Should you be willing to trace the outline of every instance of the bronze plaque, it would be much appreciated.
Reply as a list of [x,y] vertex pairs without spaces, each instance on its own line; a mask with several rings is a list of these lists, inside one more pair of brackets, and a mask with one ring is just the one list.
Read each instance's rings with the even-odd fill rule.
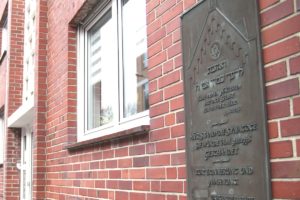
[[257,4],[256,0],[204,0],[182,16],[182,26],[185,106],[186,120],[186,137],[188,200],[266,200],[271,199],[269,177],[268,141],[266,127],[266,117],[260,41]]

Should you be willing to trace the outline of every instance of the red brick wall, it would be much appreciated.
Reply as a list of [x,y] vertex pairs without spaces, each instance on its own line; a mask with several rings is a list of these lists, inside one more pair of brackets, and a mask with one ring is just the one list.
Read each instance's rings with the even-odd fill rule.
[[21,105],[22,101],[22,94],[23,72],[23,49],[24,15],[23,8],[24,10],[24,2],[21,0],[10,0],[8,4],[8,25],[9,39],[8,46],[9,44],[8,51],[8,57],[10,58],[8,62],[9,68],[9,90],[8,103],[7,107],[8,111],[8,117]]
[[[75,31],[68,24],[83,2],[60,2],[52,0],[48,2],[49,15],[48,66],[47,115],[46,160],[46,199],[82,199],[86,198],[93,199],[101,198],[116,199],[148,199],[174,199],[181,200],[185,199],[185,153],[183,93],[180,24],[180,15],[197,2],[193,0],[147,0],[148,45],[150,90],[150,104],[151,130],[148,135],[110,141],[100,145],[93,145],[87,148],[70,152],[64,149],[65,145],[74,140],[73,136],[76,131],[75,111],[76,99],[76,81],[75,77],[76,57],[74,45]],[[299,56],[300,52],[299,39],[299,1],[271,1],[260,0],[261,11],[262,37],[266,76],[267,106],[268,111],[272,174],[273,198],[294,199],[299,198],[299,152],[300,147],[298,123],[299,119]]]
[[48,24],[47,12],[48,14],[47,0],[37,0],[37,17],[36,15],[37,26],[36,55],[35,86],[34,90],[35,94],[35,113],[33,125],[33,131],[34,129],[33,138],[33,180],[32,184],[33,196],[32,194],[33,199],[45,199],[45,181],[46,177],[45,175],[46,153],[45,149],[46,145],[45,141],[46,131],[46,112],[47,78],[47,46],[48,29],[47,22]]
[[[76,29],[68,24],[85,1],[79,0],[58,1],[54,0],[39,0],[38,19],[39,28],[36,80],[36,109],[34,127],[33,199],[90,200],[94,199],[139,200],[186,200],[184,117],[180,22],[180,15],[195,4],[197,0],[147,0],[147,24],[149,68],[149,77],[151,130],[149,134],[118,139],[72,151],[68,151],[65,146],[76,140]],[[300,22],[300,0],[260,0],[262,41],[265,66],[266,91],[270,145],[273,199],[300,199],[300,176],[300,131],[300,94],[299,89],[300,55]],[[15,32],[11,41],[10,66],[10,96],[8,104],[9,115],[20,105],[22,70],[22,19],[18,19],[18,26],[10,30]],[[20,156],[19,134],[9,131],[5,170],[5,199],[17,199],[19,194],[18,172],[14,167]],[[23,6],[20,0],[10,0],[11,6]],[[17,17],[16,13],[23,9],[15,9],[10,18]]]
[[[9,79],[8,82],[8,90],[7,92],[9,95],[5,104],[5,117],[9,116],[21,105],[22,101],[22,94],[23,72],[23,48],[24,16],[24,4],[23,0],[8,0],[8,30],[9,34],[8,49],[7,57],[9,58],[7,63],[10,69],[7,71]],[[21,148],[20,139],[20,130],[12,130],[8,129],[6,135],[6,142],[4,160],[4,199],[8,199],[15,200],[19,199],[19,194],[20,190],[19,188],[20,174],[16,167],[16,163],[20,162],[20,146]]]
[[266,92],[269,127],[270,149],[272,181],[273,198],[284,199],[300,199],[300,145],[300,125],[300,109],[299,75],[300,69],[300,0],[287,0],[283,1],[275,0],[269,0],[260,2],[261,12],[262,39],[265,67]]

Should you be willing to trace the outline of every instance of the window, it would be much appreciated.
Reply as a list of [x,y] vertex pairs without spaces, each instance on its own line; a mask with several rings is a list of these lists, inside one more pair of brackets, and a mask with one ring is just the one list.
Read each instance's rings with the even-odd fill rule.
[[101,3],[93,16],[89,16],[79,28],[78,47],[79,58],[78,69],[78,139],[83,140],[92,138],[141,125],[149,124],[148,111],[149,106],[148,101],[147,55],[146,26],[146,4],[145,0],[113,0]]
[[2,29],[2,34],[1,49],[1,57],[6,50],[7,52],[7,39],[8,41],[7,32],[7,17],[6,17],[3,24]]
[[26,0],[25,3],[25,18],[24,25],[25,23],[24,32],[24,58],[23,79],[23,104],[25,104],[31,101],[33,101],[34,95],[34,74],[35,58],[35,54],[36,24],[35,18],[36,12],[36,1],[30,0]]

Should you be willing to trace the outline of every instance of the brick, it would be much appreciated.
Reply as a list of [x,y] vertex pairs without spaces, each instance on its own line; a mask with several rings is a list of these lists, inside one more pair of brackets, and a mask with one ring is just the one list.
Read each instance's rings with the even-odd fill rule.
[[184,0],[184,10],[187,10],[190,9],[194,4],[195,6],[196,0]]
[[288,16],[293,13],[294,9],[293,2],[293,0],[287,0],[266,11],[261,14],[261,25],[264,26],[268,25],[283,18]]
[[157,82],[155,79],[154,81],[150,81],[149,84],[149,92],[151,93],[156,91],[157,89]]
[[105,159],[109,158],[113,158],[114,156],[114,151],[112,150],[107,150],[109,151],[104,151],[103,154],[103,158]]
[[272,5],[274,5],[274,4],[279,2],[281,0],[260,0],[259,2],[259,6],[261,10],[262,10]]
[[155,19],[156,18],[155,15],[155,11],[153,11],[149,13],[146,18],[148,19],[146,19],[147,23],[148,24],[152,23]]
[[120,189],[125,190],[132,190],[132,181],[124,181],[122,180],[118,182],[119,186]]
[[152,23],[147,26],[147,35],[150,35],[156,31],[161,28],[161,21],[162,20],[158,19],[152,22]]
[[164,141],[158,142],[156,144],[156,152],[158,153],[162,152],[166,152],[175,151],[176,149],[176,140],[168,140]]
[[150,165],[153,166],[166,166],[170,165],[170,155],[166,154],[164,155],[155,155],[150,157]]
[[133,167],[144,167],[149,166],[149,157],[147,156],[143,157],[137,157],[133,158]]
[[285,120],[280,122],[281,132],[282,136],[285,137],[300,135],[300,118],[293,118],[295,119],[291,119]]
[[184,111],[180,111],[176,113],[176,123],[183,123],[185,119],[184,120],[185,116]]
[[174,113],[170,113],[172,114],[167,114],[169,115],[165,116],[165,120],[166,126],[170,126],[174,124],[175,122],[175,114]]
[[146,195],[142,193],[130,193],[130,199],[135,200],[145,200],[146,199]]
[[299,23],[300,19],[300,15],[298,15],[293,17],[292,17],[281,22],[262,31],[262,41],[263,45],[267,45],[278,40],[283,39],[287,37],[300,31],[300,25]]
[[162,181],[161,186],[161,190],[164,192],[174,192],[179,193],[183,192],[183,182],[179,181]]
[[165,195],[159,194],[154,194],[148,193],[147,196],[147,200],[165,200]]
[[129,200],[129,196],[128,192],[116,191],[115,194],[116,194],[116,198],[114,199],[119,200]]
[[121,177],[121,171],[119,170],[112,170],[114,171],[109,171],[109,178],[112,179],[120,179]]
[[165,179],[166,177],[166,172],[165,168],[150,168],[146,170],[146,177],[149,179]]
[[149,58],[161,52],[162,50],[162,41],[161,43],[160,41],[152,45],[148,48],[148,58]]
[[280,102],[272,103],[267,105],[268,115],[268,119],[274,119],[279,118],[286,117],[290,115],[290,102],[289,100],[285,100]]
[[181,40],[181,31],[182,30],[178,29],[176,30],[172,33],[173,39],[173,43],[175,43]]
[[145,145],[143,144],[141,145],[135,145],[129,148],[129,155],[141,155],[145,154]]
[[106,188],[115,189],[117,189],[119,186],[118,182],[120,181],[114,180],[109,180],[107,181],[106,182]]
[[184,83],[180,82],[178,83],[177,83],[171,86],[164,89],[164,96],[165,100],[178,96],[182,94],[183,94],[183,84]]
[[116,168],[117,166],[117,160],[107,160],[105,163],[105,167],[108,168]]
[[154,9],[160,4],[160,0],[152,0],[148,2],[147,1],[146,11],[147,15],[149,13]]
[[163,73],[166,74],[171,71],[172,71],[174,67],[174,63],[173,60],[170,60],[166,62],[163,64]]
[[162,64],[165,60],[166,62],[166,52],[164,51],[162,52],[161,52],[154,56],[150,58],[149,57],[148,64],[149,69],[150,69],[156,66]]
[[133,190],[144,191],[149,191],[150,189],[150,182],[148,181],[133,181]]
[[178,17],[176,18],[171,21],[167,23],[166,28],[166,33],[169,34],[179,28],[180,28],[181,24],[181,22],[180,17]]
[[269,47],[265,48],[263,51],[264,62],[267,63],[269,63],[280,59],[291,55],[300,51],[300,44],[299,37],[293,37],[289,39],[278,43]]
[[265,68],[265,79],[267,82],[279,79],[287,76],[286,62],[285,64],[285,62],[281,62],[279,63],[278,63],[269,67]]
[[177,70],[175,71],[165,75],[158,80],[158,85],[159,89],[163,88],[169,85],[177,82],[180,81],[180,70]]
[[176,98],[171,100],[170,103],[170,110],[173,111],[180,109],[184,107],[184,96],[180,96]]
[[171,157],[171,164],[174,165],[181,165],[185,164],[185,153],[175,153],[177,154],[172,154]]
[[163,27],[159,29],[154,32],[155,33],[149,34],[148,39],[148,46],[150,46],[155,43],[157,42],[166,36],[166,32],[165,27]]
[[271,163],[271,166],[272,178],[300,178],[300,161],[286,161],[284,162],[275,162]]
[[187,197],[185,196],[179,196],[179,200],[187,200]]
[[118,167],[121,168],[127,168],[132,167],[132,158],[128,158],[124,159],[119,159],[118,162]]
[[162,15],[162,25],[164,25],[176,17],[180,15],[183,11],[183,3],[181,2],[179,3],[171,9],[170,9]]
[[116,149],[115,152],[115,157],[123,157],[128,156],[128,147],[123,147],[125,148]]
[[151,191],[155,191],[160,192],[161,191],[160,188],[160,184],[161,186],[160,181],[151,181]]
[[166,2],[165,0],[157,10],[157,12],[156,12],[158,17],[170,9],[175,5],[176,5],[176,0],[166,0]]
[[297,78],[288,80],[278,83],[266,87],[266,94],[268,100],[274,100],[286,97],[288,97],[299,94],[299,82]]
[[165,102],[154,106],[150,108],[150,117],[152,117],[167,113],[169,110],[169,103],[167,102]]
[[269,139],[277,138],[278,136],[278,123],[276,122],[269,122],[268,125]]
[[186,167],[179,167],[178,170],[178,178],[181,179],[185,179],[186,177]]
[[152,105],[159,103],[163,101],[163,91],[158,91],[158,92],[150,94],[149,97],[149,104]]
[[129,171],[129,178],[132,179],[144,179],[145,177],[145,169],[132,169],[130,170]]
[[291,58],[290,61],[290,72],[292,75],[297,74],[299,74],[300,72],[300,56],[296,56],[298,57]]
[[300,115],[300,97],[297,97],[293,99],[293,108],[294,110],[293,109],[294,115]]
[[284,199],[298,199],[300,196],[300,189],[299,191],[300,185],[300,181],[273,181],[272,184],[273,198]]
[[147,154],[154,154],[155,152],[155,144],[153,143],[148,143],[146,146],[146,150]]
[[167,198],[167,200],[177,200],[177,195],[168,195]]
[[292,143],[291,141],[281,141],[279,142],[274,142],[270,143],[270,157],[273,158],[286,158],[291,157],[293,156],[293,152]]
[[181,44],[182,43],[178,42],[177,43],[167,49],[168,60],[169,59],[170,59],[181,53],[182,49]]
[[161,181],[151,181],[151,191],[153,191],[160,192],[161,190]]
[[157,117],[159,118],[150,119],[150,129],[152,130],[156,129],[161,128],[164,126],[164,117]]
[[177,177],[177,168],[173,167],[171,168],[167,168],[166,171],[167,175],[167,179],[176,179]]
[[173,42],[171,33],[170,35],[169,35],[164,38],[163,39],[163,50],[164,50],[171,46]]
[[177,141],[177,149],[180,150],[185,150],[186,148],[186,143],[185,138],[178,138]]
[[171,137],[173,138],[180,137],[185,135],[185,128],[184,124],[180,124],[171,128]]

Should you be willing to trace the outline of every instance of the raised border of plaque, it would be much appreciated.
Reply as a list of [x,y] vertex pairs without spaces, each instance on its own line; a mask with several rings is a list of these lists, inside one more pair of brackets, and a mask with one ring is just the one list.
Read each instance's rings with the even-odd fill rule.
[[184,83],[186,140],[188,200],[271,200],[269,155],[264,89],[263,68],[262,62],[258,5],[257,0],[202,0],[190,10],[182,15],[182,39]]

